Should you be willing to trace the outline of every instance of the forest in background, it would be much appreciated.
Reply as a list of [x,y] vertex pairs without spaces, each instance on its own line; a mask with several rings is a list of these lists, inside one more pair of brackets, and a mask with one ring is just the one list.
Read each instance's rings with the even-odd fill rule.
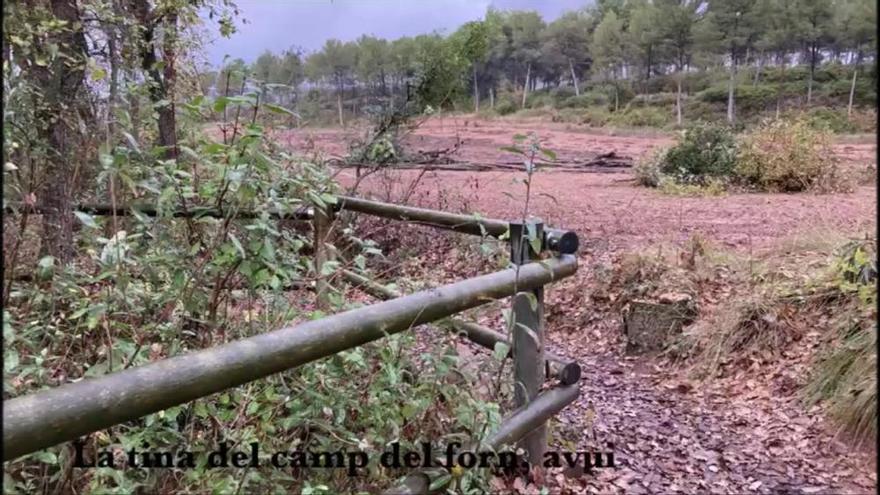
[[442,74],[432,85],[434,107],[505,115],[519,110],[549,108],[565,110],[558,118],[598,126],[608,123],[635,126],[681,126],[685,121],[726,119],[730,123],[759,114],[777,115],[788,110],[827,109],[818,116],[838,131],[871,131],[873,116],[863,117],[858,125],[849,124],[854,106],[869,109],[876,104],[876,3],[869,0],[732,0],[728,1],[654,0],[604,0],[546,23],[537,12],[488,10],[483,20],[468,22],[446,36],[437,33],[388,40],[364,34],[354,41],[327,40],[321,49],[310,54],[293,48],[278,53],[267,50],[250,64],[240,59],[228,61],[220,70],[206,71],[199,76],[203,91],[236,95],[253,85],[266,84],[273,100],[295,106],[305,122],[344,123],[347,118],[365,116],[404,101],[407,89],[426,71]]

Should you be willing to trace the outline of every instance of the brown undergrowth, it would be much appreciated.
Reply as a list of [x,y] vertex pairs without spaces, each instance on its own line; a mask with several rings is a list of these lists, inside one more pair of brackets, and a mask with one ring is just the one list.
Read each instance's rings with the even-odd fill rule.
[[763,377],[778,393],[798,395],[805,407],[822,406],[840,429],[861,443],[876,438],[876,240],[870,239],[853,240],[825,233],[815,238],[804,237],[783,243],[764,252],[746,256],[722,251],[696,237],[679,247],[662,246],[626,255],[601,276],[590,298],[606,310],[619,311],[635,299],[661,299],[670,292],[686,294],[695,301],[700,314],[694,323],[668,341],[664,355],[669,362],[685,368],[694,379],[708,381],[749,377],[759,382]]

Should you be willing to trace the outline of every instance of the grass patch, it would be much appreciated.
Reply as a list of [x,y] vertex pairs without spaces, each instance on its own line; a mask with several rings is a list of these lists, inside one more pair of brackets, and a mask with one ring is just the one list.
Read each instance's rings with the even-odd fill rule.
[[876,441],[877,427],[877,318],[876,309],[877,287],[876,240],[850,242],[842,248],[829,276],[824,279],[822,286],[834,297],[838,310],[834,316],[832,330],[826,337],[821,351],[815,361],[809,383],[804,390],[805,402],[810,405],[823,401],[827,402],[829,413],[838,423],[841,429],[860,441]]
[[720,196],[726,194],[727,188],[727,182],[719,178],[709,178],[703,183],[694,184],[680,183],[666,176],[661,176],[657,187],[660,192],[666,195],[684,197],[705,197]]
[[[827,252],[829,241],[822,239],[803,238],[788,243],[779,250],[765,254],[757,269],[750,260],[747,273],[742,259],[730,258],[722,265],[734,272],[727,303],[723,302],[688,328],[667,347],[666,356],[683,363],[687,362],[696,377],[709,379],[747,368],[759,370],[766,366],[779,365],[779,360],[798,361],[808,365],[811,371],[802,384],[800,393],[807,408],[821,402],[841,430],[859,441],[875,441],[877,417],[876,301],[877,287],[876,240],[850,241],[833,251],[831,263],[807,263],[808,253]],[[797,347],[793,345],[809,335],[814,335]],[[664,273],[656,267],[653,273]]]

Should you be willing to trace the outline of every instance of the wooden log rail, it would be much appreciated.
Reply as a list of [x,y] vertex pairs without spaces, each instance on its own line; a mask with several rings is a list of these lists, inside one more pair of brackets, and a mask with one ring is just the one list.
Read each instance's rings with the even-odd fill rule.
[[[461,334],[474,343],[490,350],[494,350],[497,343],[502,343],[509,346],[512,344],[507,335],[476,323],[456,318],[434,322],[441,326],[445,326]],[[558,379],[562,385],[570,385],[578,382],[581,376],[581,369],[578,363],[566,359],[545,351],[545,359],[546,375]],[[342,270],[341,274],[343,278],[365,292],[381,299],[393,299],[403,296],[400,292],[374,282],[369,279],[350,270]]]
[[[509,223],[504,220],[481,218],[471,215],[457,214],[344,196],[339,196],[333,209],[357,212],[391,219],[411,222],[473,235],[501,236],[508,232]],[[140,204],[113,207],[105,204],[82,204],[74,206],[75,210],[99,216],[130,216],[137,212],[148,217],[167,216],[178,218],[185,217],[214,217],[223,218],[231,213],[237,218],[258,218],[262,212],[243,210],[234,212],[212,207],[194,207],[164,211],[160,211],[154,205]],[[543,249],[563,254],[575,254],[579,245],[578,237],[574,232],[561,229],[547,228],[544,233]],[[280,219],[311,220],[314,216],[314,208],[305,206],[289,212],[274,210],[267,212],[270,218]],[[38,214],[46,213],[47,209],[39,205],[28,205],[21,203],[9,203],[4,208],[5,213],[13,213],[26,211]]]
[[3,405],[3,458],[9,460],[99,430],[311,362],[462,311],[570,276],[578,269],[575,256],[565,255],[559,257],[477,277],[244,339],[95,378],[89,379],[5,401]]

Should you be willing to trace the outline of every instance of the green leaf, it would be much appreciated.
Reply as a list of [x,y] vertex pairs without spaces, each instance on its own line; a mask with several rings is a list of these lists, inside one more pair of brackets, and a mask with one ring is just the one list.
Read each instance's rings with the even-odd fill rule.
[[267,103],[263,105],[265,108],[274,113],[290,115],[296,118],[301,118],[299,114],[281,106]]
[[496,360],[500,361],[504,360],[510,351],[510,347],[507,343],[503,342],[496,342],[493,351],[493,355]]
[[499,149],[502,151],[506,151],[512,153],[522,155],[526,155],[523,151],[516,147],[510,146],[506,146]]
[[53,465],[57,464],[58,462],[56,454],[44,450],[33,454],[34,459],[40,462],[48,464]]
[[445,486],[449,484],[452,479],[451,474],[446,474],[434,480],[430,485],[427,492],[432,492],[436,491]]
[[549,149],[544,148],[540,148],[540,152],[551,160],[554,161],[558,158],[555,152]]
[[530,238],[529,242],[532,250],[536,253],[540,253],[542,249],[542,240],[538,237],[533,237],[535,238]]
[[100,227],[96,222],[94,216],[80,211],[74,211],[74,215],[87,227],[96,229]]
[[129,145],[131,149],[140,154],[141,152],[139,145],[136,139],[129,133],[123,131],[122,133]]
[[326,276],[334,273],[339,266],[339,262],[334,260],[329,260],[324,262],[321,269],[321,275]]
[[7,348],[6,352],[4,354],[4,360],[3,367],[5,372],[8,373],[12,371],[19,366],[19,356],[17,350]]
[[216,98],[214,102],[213,109],[216,112],[223,112],[227,106],[229,102],[229,98],[222,96],[217,98]]
[[228,233],[228,234],[231,241],[235,247],[239,252],[240,253],[242,258],[246,258],[246,253],[242,245],[235,235],[231,232]]
[[106,72],[103,68],[97,67],[99,68],[96,68],[91,72],[90,77],[92,81],[99,81],[103,80],[106,76]]

